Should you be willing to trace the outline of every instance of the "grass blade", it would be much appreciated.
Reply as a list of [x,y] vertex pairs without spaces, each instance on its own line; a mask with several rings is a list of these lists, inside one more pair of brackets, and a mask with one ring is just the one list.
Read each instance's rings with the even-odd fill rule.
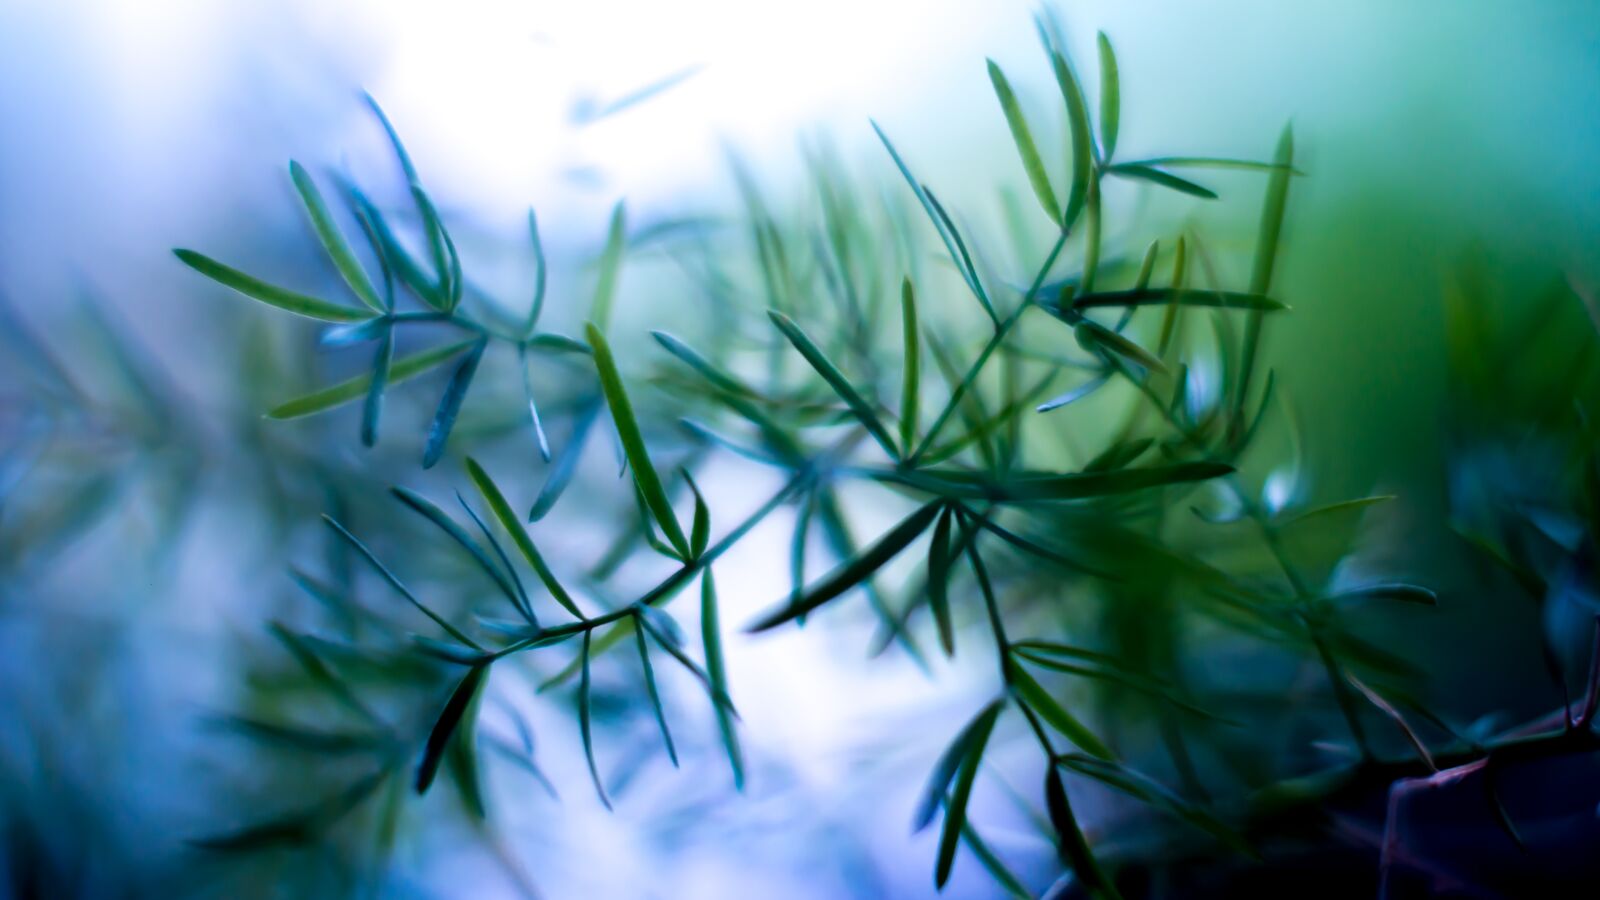
[[701,622],[702,640],[706,655],[706,676],[716,712],[719,733],[729,760],[736,790],[742,791],[744,783],[744,768],[742,752],[735,727],[731,704],[720,699],[728,697],[728,681],[720,628],[719,606],[712,572],[708,567],[702,575]]
[[435,778],[440,763],[449,744],[469,707],[485,682],[488,665],[479,665],[470,669],[452,693],[430,733],[416,774],[415,789],[418,794],[424,794]]
[[891,459],[900,459],[893,440],[879,419],[872,405],[868,403],[843,374],[792,320],[779,311],[769,311],[769,317],[783,334],[844,402]]
[[917,510],[884,535],[878,542],[841,566],[808,591],[803,597],[762,617],[745,630],[754,633],[771,629],[809,612],[860,584],[903,550],[929,526],[940,510],[941,504],[935,501]]
[[423,453],[422,466],[426,470],[436,464],[441,457],[465,396],[469,388],[487,346],[487,337],[478,341],[458,365],[447,384],[429,429]]
[[173,251],[179,260],[201,274],[245,296],[298,315],[329,322],[359,322],[372,318],[373,314],[370,310],[333,303],[272,285],[194,251],[180,248]]
[[1062,212],[1027,122],[1009,82],[1000,67],[992,60],[988,60],[988,73],[1031,186],[1041,206],[1052,221],[1058,224],[1062,221]]
[[1101,76],[1100,113],[1100,124],[1103,159],[1110,160],[1113,156],[1120,124],[1120,84],[1117,60],[1112,46],[1104,32],[1098,32],[1097,39]]
[[[298,418],[328,410],[367,395],[372,389],[373,375],[369,373],[285,402],[269,410],[266,414],[270,419],[284,420]],[[394,360],[388,371],[386,383],[392,385],[409,379],[445,362],[476,342],[467,340],[420,352]]]
[[674,513],[664,488],[649,457],[647,449],[609,345],[600,328],[591,322],[587,327],[587,337],[592,349],[602,388],[629,466],[645,502],[671,545],[683,559],[690,558],[689,544]]
[[532,541],[526,529],[516,517],[503,494],[483,467],[469,456],[465,463],[469,476],[495,517],[555,600],[565,609],[580,620],[585,618],[574,601],[555,576]]
[[291,176],[316,233],[331,260],[358,299],[378,313],[387,312],[385,304],[381,301],[371,280],[355,256],[343,233],[335,222],[317,186],[307,171],[298,162],[290,161]]

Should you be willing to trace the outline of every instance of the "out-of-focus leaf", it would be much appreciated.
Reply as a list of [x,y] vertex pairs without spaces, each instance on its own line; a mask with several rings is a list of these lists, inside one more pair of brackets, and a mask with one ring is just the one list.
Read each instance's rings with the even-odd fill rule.
[[374,317],[371,310],[340,305],[272,285],[189,249],[175,249],[174,253],[180,261],[209,278],[235,291],[262,302],[299,315],[328,322],[358,322]]
[[615,292],[625,247],[626,227],[626,211],[625,206],[620,200],[613,209],[608,230],[607,242],[601,254],[595,292],[590,315],[590,320],[602,334],[608,329]]
[[547,283],[547,265],[535,210],[529,208],[529,227],[535,267],[535,286],[528,316],[524,326],[524,335],[533,336],[543,309]]
[[1184,306],[1206,307],[1269,311],[1283,310],[1288,308],[1284,303],[1265,296],[1238,292],[1181,289],[1174,287],[1160,288],[1138,288],[1122,291],[1098,292],[1076,296],[1071,305],[1076,309],[1107,307],[1124,307],[1174,304]]
[[592,403],[586,404],[574,418],[573,430],[566,444],[562,447],[546,480],[528,514],[528,522],[538,521],[546,515],[570,483],[581,457],[586,440],[602,406],[598,398]]
[[934,527],[928,560],[927,588],[929,605],[935,621],[941,644],[947,656],[954,653],[954,639],[948,593],[948,584],[951,562],[950,533],[953,510],[947,506],[942,510]]
[[1254,849],[1234,830],[1223,824],[1201,808],[1177,796],[1150,778],[1110,759],[1100,759],[1080,754],[1064,754],[1058,758],[1060,765],[1087,776],[1169,813],[1207,832],[1229,847],[1251,858],[1259,858]]
[[1052,67],[1067,109],[1071,138],[1070,145],[1071,151],[1070,170],[1072,175],[1062,227],[1070,231],[1087,202],[1094,163],[1092,138],[1085,101],[1076,77],[1061,52],[1052,52]]
[[964,749],[954,777],[954,784],[944,802],[945,813],[937,855],[935,874],[936,887],[942,889],[947,882],[953,866],[954,857],[961,833],[966,825],[966,813],[969,799],[994,721],[998,714],[998,707],[991,706],[995,713],[987,716],[982,728],[971,733]]
[[599,799],[608,811],[613,807],[607,795],[595,759],[591,730],[590,669],[591,643],[591,631],[585,630],[583,634],[581,654],[580,681],[578,692],[578,715],[581,737],[588,768]]
[[900,443],[903,451],[909,451],[915,447],[919,424],[920,381],[920,327],[914,288],[908,275],[902,282],[902,322],[903,352],[902,389],[900,415]]
[[363,446],[372,447],[376,443],[381,412],[383,395],[389,381],[393,364],[393,328],[385,330],[374,356],[374,361],[364,404],[360,435]]
[[1014,662],[1007,660],[1011,685],[1019,701],[1028,706],[1050,725],[1086,752],[1102,759],[1113,759],[1112,751],[1085,725],[1062,706],[1040,683]]
[[995,723],[1004,708],[1004,700],[997,699],[985,706],[956,736],[938,760],[920,797],[913,819],[913,831],[919,831],[930,824],[961,764],[973,748],[977,747],[980,756]]
[[1164,373],[1168,371],[1159,358],[1124,336],[1089,319],[1084,319],[1075,327],[1075,335],[1080,345],[1089,350],[1107,351],[1151,371]]
[[1391,600],[1401,602],[1430,606],[1437,606],[1438,598],[1436,593],[1426,588],[1414,585],[1399,583],[1384,583],[1365,586],[1341,592],[1332,598],[1336,600],[1365,599]]
[[406,488],[398,486],[391,488],[391,493],[404,504],[425,518],[467,552],[518,612],[523,612],[519,595],[507,573],[494,563],[477,543],[442,509],[424,497]]

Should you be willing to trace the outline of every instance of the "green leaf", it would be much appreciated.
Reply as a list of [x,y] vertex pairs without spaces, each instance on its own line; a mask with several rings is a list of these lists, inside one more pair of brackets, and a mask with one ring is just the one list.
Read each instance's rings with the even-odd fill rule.
[[1090,395],[1107,382],[1109,376],[1099,375],[1035,407],[1035,411],[1041,413],[1048,412],[1068,405]]
[[1163,373],[1168,371],[1160,359],[1133,341],[1116,332],[1089,319],[1084,319],[1079,322],[1074,330],[1078,343],[1086,349],[1093,351],[1099,349],[1109,352],[1134,363],[1148,370]]
[[607,241],[599,261],[599,271],[590,319],[602,334],[608,329],[617,281],[625,246],[626,212],[624,205],[620,200],[613,209],[609,225]]
[[529,209],[529,226],[535,265],[535,285],[529,314],[524,325],[524,334],[528,336],[533,335],[542,312],[546,293],[547,279],[547,265],[544,250],[540,236],[537,219],[534,209]]
[[919,831],[930,824],[962,762],[975,746],[981,750],[1005,705],[1003,699],[996,699],[984,707],[956,736],[938,760],[920,797],[913,819],[913,831]]
[[411,184],[411,192],[423,221],[424,229],[428,239],[438,281],[432,291],[431,303],[445,312],[453,311],[460,302],[462,287],[460,261],[454,245],[432,201],[419,184]]
[[962,825],[961,836],[988,873],[1009,895],[1017,900],[1033,900],[1034,896],[1020,880],[1003,862],[981,837],[968,821]]
[[1281,302],[1263,295],[1223,291],[1178,289],[1173,287],[1161,288],[1139,288],[1121,291],[1098,292],[1080,295],[1074,298],[1071,305],[1075,309],[1171,305],[1267,311],[1286,310],[1287,306]]
[[450,740],[475,697],[483,686],[488,669],[487,664],[472,667],[455,688],[430,733],[425,746],[423,756],[416,773],[415,789],[418,794],[424,793],[434,780],[438,767]]
[[879,472],[870,473],[876,480],[899,484],[947,498],[1017,504],[1076,500],[1119,495],[1158,486],[1206,480],[1229,474],[1235,470],[1227,464],[1205,461],[1193,461],[1164,465],[1106,471],[1059,474],[1028,472],[1017,473],[999,482],[965,476],[969,473],[942,470],[923,473]]
[[679,766],[678,759],[656,683],[643,628],[636,628],[634,632],[643,671],[648,697],[652,705],[653,711],[663,738],[668,757],[675,769]]
[[951,259],[972,291],[978,296],[992,319],[994,314],[980,286],[972,280],[970,260],[963,264],[963,251],[958,251],[956,237],[952,233],[948,218],[937,205],[925,186],[915,178],[886,135],[876,122],[872,120],[871,125],[936,229]]
[[299,193],[319,239],[335,266],[351,289],[362,302],[380,314],[387,311],[368,275],[362,267],[332,216],[317,186],[307,171],[298,162],[290,161],[291,177]]
[[1120,90],[1118,66],[1112,46],[1103,31],[1097,35],[1101,76],[1100,119],[1103,157],[1108,160],[1112,159],[1118,135],[1120,118]]
[[431,468],[441,458],[449,436],[487,345],[487,337],[478,341],[461,361],[447,384],[429,429],[423,453],[422,464],[424,469]]
[[506,573],[492,561],[478,544],[443,510],[427,499],[405,487],[395,486],[390,489],[393,496],[433,524],[467,552],[519,613],[524,612],[519,593]]
[[847,405],[851,411],[890,458],[896,460],[900,458],[892,438],[886,430],[872,407],[837,368],[793,321],[778,311],[771,310],[768,316],[789,341]]
[[766,631],[806,614],[863,582],[903,550],[930,525],[942,506],[938,501],[921,507],[889,531],[875,544],[833,571],[796,602],[792,602],[765,615],[747,628],[748,633]]
[[418,599],[376,556],[369,548],[340,523],[324,513],[323,521],[348,543],[403,597],[453,638],[472,649],[482,651],[482,647]]
[[948,583],[952,559],[949,543],[953,509],[947,505],[942,511],[934,527],[928,560],[927,588],[929,605],[936,623],[941,643],[947,656],[954,654],[954,640],[948,594]]
[[945,802],[945,812],[935,871],[936,888],[942,889],[947,882],[953,866],[955,852],[962,832],[966,824],[966,810],[994,719],[989,720],[990,727],[975,735],[966,748],[955,776],[954,786]]
[[587,325],[587,337],[592,349],[603,392],[610,410],[629,467],[643,499],[669,542],[682,559],[690,558],[689,544],[673,511],[668,497],[648,454],[646,446],[607,340],[594,322]]
[[1085,751],[1101,759],[1111,759],[1113,755],[1110,749],[1080,721],[1055,700],[1045,688],[1015,662],[1008,660],[1006,664],[1011,685],[1019,701],[1025,704],[1059,732]]
[[590,671],[591,631],[587,630],[583,632],[581,655],[580,681],[577,698],[580,733],[588,769],[599,798],[607,810],[611,810],[612,806],[606,792],[596,763],[593,746],[591,727],[591,680]]
[[695,502],[690,539],[691,559],[700,559],[705,552],[709,540],[710,528],[710,514],[705,499],[690,473],[685,469],[683,475],[694,497]]
[[1100,868],[1073,814],[1059,770],[1053,764],[1048,767],[1045,778],[1046,805],[1051,822],[1059,837],[1061,856],[1071,865],[1074,875],[1085,883],[1101,900],[1122,900],[1114,883]]
[[1254,849],[1235,831],[1219,821],[1199,807],[1179,797],[1152,779],[1114,760],[1093,758],[1079,754],[1066,754],[1058,758],[1060,765],[1092,778],[1106,785],[1165,811],[1209,833],[1231,848],[1249,857],[1259,858]]
[[1436,592],[1423,587],[1400,583],[1370,585],[1341,592],[1331,599],[1338,600],[1361,599],[1390,600],[1436,607],[1438,600]]
[[920,332],[914,287],[908,275],[902,283],[903,366],[902,377],[902,392],[899,424],[901,448],[908,451],[914,448],[919,425],[920,377]]
[[[1269,178],[1258,230],[1257,242],[1248,289],[1250,293],[1263,295],[1269,292],[1276,263],[1287,199],[1294,149],[1292,126],[1286,125],[1279,138],[1274,157],[1275,166]],[[1256,360],[1261,320],[1257,313],[1248,320],[1244,346],[1242,367],[1234,409],[1243,411]]]
[[557,456],[552,469],[528,514],[528,522],[538,521],[546,515],[570,483],[576,471],[588,435],[603,403],[597,397],[594,402],[586,404],[574,418],[573,430],[566,444]]
[[1108,166],[1105,173],[1129,179],[1142,180],[1186,194],[1207,199],[1216,199],[1218,195],[1213,191],[1199,184],[1152,167],[1131,163]]
[[1303,176],[1303,172],[1275,163],[1212,157],[1160,157],[1129,162],[1124,165],[1141,166],[1153,168],[1189,167],[1244,170],[1271,172],[1286,168],[1291,174]]
[[[369,373],[280,404],[265,413],[270,418],[280,420],[293,419],[328,410],[369,394],[373,384],[373,375]],[[392,385],[409,379],[441,364],[476,342],[468,340],[422,351],[394,360],[388,371],[387,384]]]
[[408,185],[418,183],[418,174],[410,157],[391,122],[375,99],[370,93],[364,93],[364,99],[378,120],[390,142]]
[[651,331],[652,335],[660,345],[715,387],[733,394],[754,398],[760,396],[757,392],[676,337],[664,331]]
[[1062,220],[1062,211],[1053,189],[1024,114],[1008,81],[1000,67],[992,59],[988,61],[988,73],[1032,188],[1043,209],[1053,222],[1059,225]]
[[565,609],[580,620],[585,618],[574,601],[555,576],[533,542],[526,529],[516,517],[503,494],[482,466],[469,456],[465,462],[469,476],[495,517],[555,600]]
[[178,259],[201,274],[235,291],[262,302],[302,316],[329,322],[358,322],[372,318],[372,312],[366,309],[336,304],[269,284],[194,251],[182,248],[173,250]]
[[390,378],[393,361],[393,329],[385,329],[374,357],[374,361],[365,398],[360,435],[363,446],[372,447],[376,443],[383,396]]
[[1071,138],[1071,182],[1062,227],[1068,230],[1072,228],[1087,202],[1094,161],[1092,139],[1085,102],[1079,85],[1069,65],[1059,52],[1052,52],[1052,66],[1067,109]]

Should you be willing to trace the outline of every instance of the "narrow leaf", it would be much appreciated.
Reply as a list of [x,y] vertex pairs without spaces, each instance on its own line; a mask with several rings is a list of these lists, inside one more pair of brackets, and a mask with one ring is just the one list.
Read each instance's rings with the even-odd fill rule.
[[796,324],[780,312],[773,310],[768,313],[775,325],[844,402],[891,459],[900,459],[893,440],[882,424],[873,408],[850,383],[847,379]]
[[451,738],[475,696],[481,687],[488,670],[488,665],[479,665],[470,669],[452,693],[430,733],[416,774],[415,789],[418,794],[425,793],[434,779],[440,762]]
[[465,461],[469,476],[495,517],[555,600],[570,613],[581,620],[585,618],[574,601],[555,576],[536,547],[523,524],[518,520],[501,491],[481,465],[470,457]]
[[643,671],[648,696],[663,739],[668,756],[674,768],[679,767],[678,758],[657,687],[643,628],[636,628],[634,633]]
[[1120,88],[1118,66],[1112,46],[1104,32],[1099,32],[1097,36],[1101,76],[1100,113],[1100,124],[1103,157],[1107,160],[1112,159],[1118,135],[1120,119]]
[[900,444],[902,449],[908,452],[914,448],[919,427],[920,377],[920,329],[914,287],[908,275],[902,283],[903,366],[900,417]]
[[590,318],[602,334],[608,329],[625,243],[626,221],[625,205],[619,200],[612,211],[606,244],[599,261],[599,270]]
[[582,640],[580,678],[577,702],[580,733],[588,769],[600,800],[607,810],[611,810],[612,806],[604,787],[595,759],[592,737],[591,720],[591,677],[590,673],[591,631],[585,629]]
[[1053,189],[1024,114],[1004,73],[993,60],[988,60],[988,73],[1031,186],[1041,206],[1053,222],[1059,224],[1062,220],[1062,211]]
[[373,314],[370,310],[336,304],[269,284],[191,250],[177,248],[174,253],[180,261],[209,278],[235,291],[262,302],[302,316],[329,322],[357,322],[372,318]]
[[335,266],[351,289],[362,302],[381,314],[387,311],[369,277],[355,256],[343,233],[335,222],[317,186],[307,171],[298,162],[290,161],[291,177],[299,193],[319,239]]
[[506,572],[494,563],[477,543],[442,509],[424,497],[404,487],[396,486],[391,488],[391,494],[408,507],[429,521],[469,554],[476,563],[519,612],[523,611],[519,594]]
[[948,583],[952,559],[949,543],[950,538],[951,520],[954,514],[951,507],[946,506],[942,511],[934,527],[928,560],[927,588],[929,605],[936,623],[941,644],[947,656],[954,654],[953,629],[948,594]]
[[[369,373],[283,403],[269,410],[266,414],[269,418],[281,420],[298,418],[327,410],[367,395],[372,391],[373,375]],[[416,353],[394,360],[388,371],[386,383],[392,385],[409,379],[441,364],[473,344],[475,341],[463,341]]]
[[766,631],[806,614],[863,582],[903,550],[929,526],[941,508],[941,504],[935,501],[917,510],[884,535],[878,542],[841,566],[808,591],[798,602],[792,602],[765,615],[747,628],[749,632]]
[[1019,700],[1024,703],[1055,729],[1089,754],[1104,759],[1114,758],[1111,750],[1080,721],[1055,700],[1043,686],[1024,670],[1013,662],[1007,661],[1011,685]]
[[447,384],[429,429],[423,455],[422,464],[424,469],[431,468],[442,456],[449,436],[487,345],[487,338],[479,340],[461,361]]
[[592,349],[602,388],[629,466],[643,498],[669,542],[682,558],[689,559],[689,544],[676,518],[664,488],[649,457],[645,443],[608,343],[602,332],[593,322],[587,326],[587,337]]
[[959,766],[974,745],[981,747],[987,740],[998,717],[1004,708],[1004,700],[997,699],[985,706],[956,736],[938,760],[920,797],[913,819],[913,830],[918,832],[930,824]]
[[984,752],[990,729],[986,727],[981,734],[975,734],[965,751],[955,777],[954,785],[946,802],[943,826],[937,857],[935,873],[936,888],[942,889],[947,882],[953,866],[954,857],[961,833],[966,823],[966,812],[971,793]]
[[360,434],[363,446],[372,447],[376,443],[384,393],[390,378],[393,361],[393,329],[385,329],[374,357],[374,361],[365,399]]
[[1062,222],[1063,229],[1070,230],[1085,206],[1089,191],[1093,158],[1092,139],[1085,102],[1079,85],[1069,65],[1059,52],[1051,52],[1053,69],[1067,109],[1071,139],[1071,180],[1067,204]]
[[1107,174],[1134,180],[1142,180],[1186,194],[1207,199],[1216,199],[1218,195],[1213,191],[1199,184],[1152,167],[1129,163],[1110,166],[1105,170]]

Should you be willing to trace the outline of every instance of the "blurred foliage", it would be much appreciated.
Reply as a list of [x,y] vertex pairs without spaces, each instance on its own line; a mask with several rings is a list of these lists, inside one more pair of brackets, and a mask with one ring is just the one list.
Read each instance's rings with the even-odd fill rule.
[[[808,198],[791,210],[733,161],[743,207],[725,219],[686,219],[634,231],[619,203],[598,257],[582,336],[546,330],[546,266],[537,217],[528,217],[536,275],[526,312],[478,287],[400,140],[387,125],[411,204],[386,210],[357,184],[290,167],[308,222],[350,295],[335,301],[284,288],[187,249],[178,259],[230,290],[321,324],[320,350],[363,357],[358,372],[293,398],[240,397],[273,420],[321,417],[294,433],[240,410],[222,438],[117,328],[89,315],[121,398],[106,402],[20,325],[3,328],[26,385],[8,407],[0,544],[4,581],[25,583],[138,490],[159,492],[151,547],[172,547],[203,475],[257,487],[295,555],[289,573],[304,597],[277,609],[243,658],[237,708],[211,722],[234,740],[273,749],[233,784],[243,801],[189,843],[236,895],[385,891],[387,865],[401,839],[456,824],[482,842],[529,894],[537,881],[498,832],[485,759],[514,763],[536,792],[570,794],[542,772],[523,701],[531,691],[570,707],[599,802],[622,802],[645,733],[677,767],[714,743],[736,791],[751,775],[722,644],[738,639],[720,614],[714,564],[779,508],[795,509],[783,601],[743,630],[758,633],[856,613],[874,628],[871,653],[993,655],[992,697],[951,734],[910,819],[918,829],[940,823],[933,882],[942,889],[963,849],[1009,895],[1227,895],[1297,885],[1320,865],[1341,869],[1337,888],[1522,884],[1534,865],[1554,887],[1571,873],[1556,864],[1449,866],[1402,825],[1421,797],[1481,776],[1490,835],[1531,853],[1511,797],[1488,773],[1594,752],[1594,530],[1600,523],[1592,306],[1560,284],[1522,322],[1497,321],[1484,277],[1467,265],[1450,292],[1452,521],[1477,563],[1528,596],[1548,624],[1541,646],[1557,714],[1505,730],[1456,701],[1437,709],[1409,642],[1369,636],[1375,609],[1438,602],[1364,556],[1363,535],[1394,497],[1318,498],[1308,462],[1298,412],[1262,355],[1263,334],[1287,313],[1274,277],[1297,179],[1293,133],[1286,127],[1270,160],[1115,157],[1122,102],[1113,46],[1100,37],[1098,95],[1091,104],[1051,18],[1038,26],[1060,105],[1048,118],[1024,107],[997,64],[988,73],[1037,209],[1009,197],[1006,234],[984,234],[947,208],[881,128],[877,131],[899,184],[862,183],[824,144],[809,149]],[[1255,172],[1264,191],[1246,282],[1225,285],[1205,237],[1186,230],[1136,251],[1103,245],[1104,185],[1114,178],[1213,202],[1204,173],[1219,168]],[[629,260],[663,250],[698,289],[693,340],[659,330],[647,365],[612,321],[618,282]],[[1036,782],[1016,798],[1060,860],[1054,884],[1028,886],[967,813],[974,786],[996,769]],[[738,516],[711,507],[701,490],[734,455],[777,471],[783,486]],[[396,441],[395,406],[421,398],[421,464],[450,474],[414,490],[415,471],[339,448]],[[655,678],[670,666],[702,686],[710,735],[686,740]],[[254,385],[300,384],[310,348],[275,356],[242,324]],[[584,459],[608,442],[624,480],[563,503]],[[587,558],[548,552],[548,521],[596,539]],[[413,811],[442,782],[455,817],[447,821]],[[688,627],[667,607],[686,591],[699,603]],[[1031,769],[995,750],[1036,746]],[[808,582],[819,547],[833,569]],[[325,511],[316,538],[304,526],[308,509]],[[354,432],[334,409],[359,406]]]

